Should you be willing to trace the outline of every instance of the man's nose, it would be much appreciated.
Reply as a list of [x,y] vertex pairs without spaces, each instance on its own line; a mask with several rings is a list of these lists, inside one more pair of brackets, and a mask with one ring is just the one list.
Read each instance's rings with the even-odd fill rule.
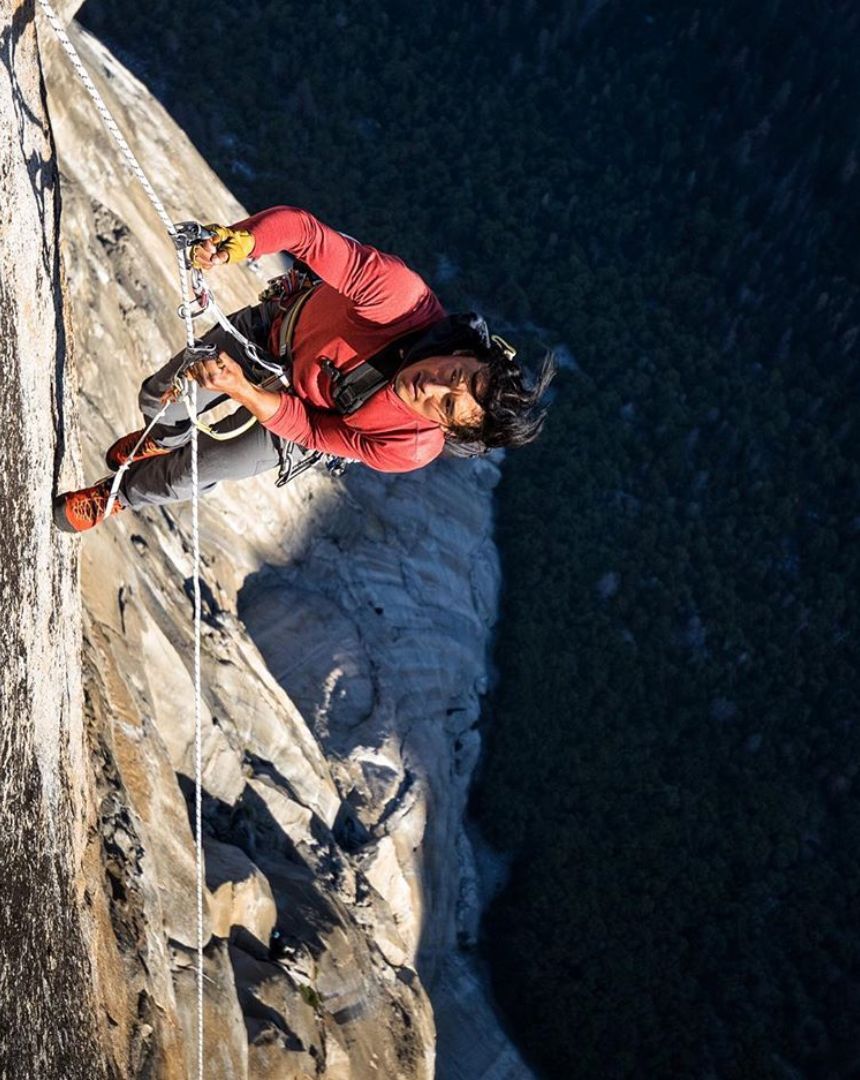
[[436,373],[430,373],[424,376],[424,386],[425,390],[435,393],[439,393],[447,391],[451,389],[451,380],[447,376]]
[[464,375],[456,378],[449,372],[435,372],[425,376],[424,384],[427,389],[431,388],[437,392],[457,392],[461,390],[465,382]]

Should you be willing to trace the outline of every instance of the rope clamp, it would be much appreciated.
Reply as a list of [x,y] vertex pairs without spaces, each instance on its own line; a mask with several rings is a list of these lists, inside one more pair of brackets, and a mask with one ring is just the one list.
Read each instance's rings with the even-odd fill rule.
[[216,355],[217,350],[215,345],[195,342],[195,344],[186,346],[184,350],[182,364],[179,370],[178,374],[182,374],[186,369],[200,360],[211,359]]
[[186,346],[183,355],[183,360],[181,365],[173,376],[171,390],[171,400],[177,402],[187,398],[191,385],[191,381],[186,374],[187,370],[200,360],[212,359],[216,354],[216,349],[214,345],[205,344],[198,342],[191,346]]
[[171,237],[176,248],[182,250],[193,245],[215,237],[216,233],[194,221],[187,221],[174,224]]

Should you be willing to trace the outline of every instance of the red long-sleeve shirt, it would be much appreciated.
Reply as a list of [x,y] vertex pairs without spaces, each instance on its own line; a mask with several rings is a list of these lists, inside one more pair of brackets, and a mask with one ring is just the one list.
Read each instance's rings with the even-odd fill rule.
[[[426,327],[446,315],[443,306],[421,277],[398,258],[339,234],[305,210],[284,206],[268,209],[232,226],[250,231],[255,239],[254,256],[285,250],[308,265],[324,282],[308,300],[297,319],[292,348],[294,393],[282,393],[279,410],[264,424],[268,429],[307,448],[359,460],[380,471],[406,472],[426,465],[440,454],[445,442],[439,426],[414,414],[388,385],[352,414],[346,417],[335,412],[329,377],[320,364],[330,358],[338,369],[348,372],[405,333]],[[277,351],[277,323],[269,347]]]

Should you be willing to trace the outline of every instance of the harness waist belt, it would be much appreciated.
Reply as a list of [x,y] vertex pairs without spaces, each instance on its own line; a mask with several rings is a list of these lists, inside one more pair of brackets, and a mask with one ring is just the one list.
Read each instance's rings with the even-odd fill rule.
[[288,306],[284,309],[278,333],[278,356],[290,366],[292,365],[292,346],[294,333],[299,314],[307,301],[319,285],[315,284],[311,287],[303,290],[287,301]]

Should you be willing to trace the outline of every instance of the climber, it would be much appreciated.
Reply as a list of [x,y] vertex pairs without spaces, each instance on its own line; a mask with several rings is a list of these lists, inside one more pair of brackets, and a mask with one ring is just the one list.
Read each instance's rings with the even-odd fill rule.
[[[139,400],[144,417],[151,420],[170,397],[177,374],[196,380],[198,415],[229,396],[241,407],[215,427],[221,433],[236,431],[249,421],[253,425],[231,441],[199,440],[199,491],[209,491],[221,480],[245,478],[279,466],[281,483],[310,455],[357,460],[384,472],[407,472],[427,465],[446,449],[463,457],[532,442],[542,427],[545,412],[538,403],[556,368],[547,356],[534,385],[527,385],[510,345],[488,331],[484,320],[473,314],[449,316],[422,278],[399,259],[334,231],[305,210],[285,206],[268,209],[230,227],[212,226],[214,237],[192,248],[192,264],[205,269],[284,250],[316,274],[315,288],[272,296],[231,316],[230,321],[252,342],[284,364],[289,390],[250,360],[239,343],[218,325],[202,337],[214,353],[190,365],[182,352],[143,382]],[[137,451],[122,479],[111,513],[191,498],[191,424],[184,401],[173,401]],[[56,497],[54,521],[61,530],[80,533],[102,522],[112,482],[111,476],[92,486]],[[105,454],[109,469],[118,470],[141,437],[143,428],[118,439]]]

